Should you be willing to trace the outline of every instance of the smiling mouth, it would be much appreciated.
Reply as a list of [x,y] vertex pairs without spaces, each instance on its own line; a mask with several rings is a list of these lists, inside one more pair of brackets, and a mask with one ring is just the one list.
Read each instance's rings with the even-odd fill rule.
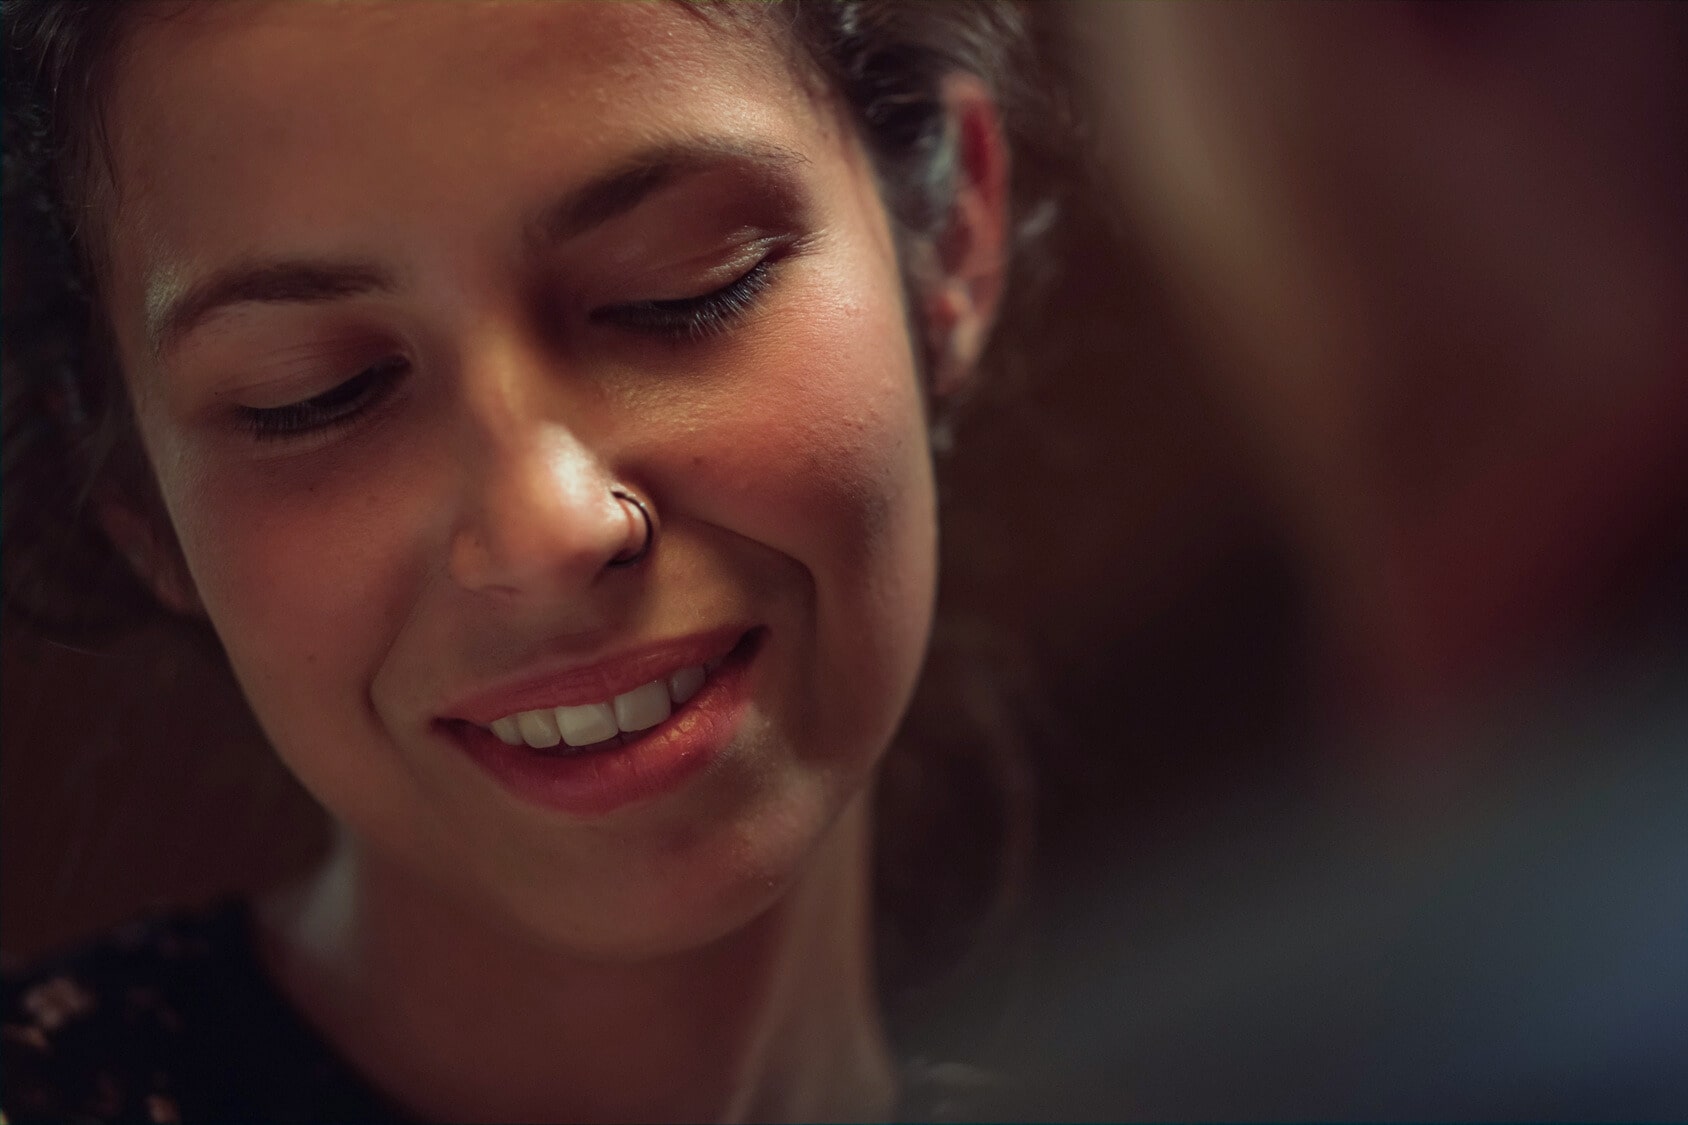
[[487,724],[468,724],[491,733],[508,746],[528,748],[549,755],[565,756],[617,749],[661,725],[688,703],[721,667],[746,662],[753,654],[764,631],[758,628],[746,633],[729,653],[697,665],[684,666],[667,675],[601,701],[520,711],[504,716]]

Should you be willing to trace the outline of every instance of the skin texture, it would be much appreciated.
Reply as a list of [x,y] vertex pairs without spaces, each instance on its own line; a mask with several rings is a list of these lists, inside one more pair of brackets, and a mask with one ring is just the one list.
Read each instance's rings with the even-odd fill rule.
[[[856,1117],[885,1111],[892,1085],[866,956],[870,780],[913,690],[929,632],[935,585],[935,505],[924,412],[888,223],[867,162],[841,111],[804,83],[783,46],[666,5],[229,5],[140,25],[127,42],[108,102],[115,163],[108,298],[127,380],[188,574],[150,573],[162,597],[212,622],[257,718],[287,765],[341,825],[341,846],[321,878],[268,904],[265,957],[298,1006],[373,1080],[420,1115],[460,1120]],[[746,719],[715,766],[677,791],[594,818],[576,818],[522,804],[464,755],[436,724],[453,698],[534,669],[586,665],[629,648],[727,625],[765,627]],[[970,176],[924,316],[949,341],[937,372],[947,388],[971,371],[1001,283],[1004,158],[988,98],[966,81],[949,86]],[[780,153],[778,159],[732,159],[674,177],[625,213],[542,239],[546,205],[632,157],[685,145]],[[240,302],[167,332],[172,309],[230,266],[299,258],[357,268],[380,283],[326,299]],[[730,283],[767,254],[771,281],[742,314],[700,338],[661,339],[615,319],[630,303],[698,297]],[[276,439],[255,438],[244,412],[308,401],[389,360],[400,373],[349,424]],[[607,495],[617,481],[649,497],[662,529],[656,551],[636,569],[605,568],[628,539],[627,515]]]

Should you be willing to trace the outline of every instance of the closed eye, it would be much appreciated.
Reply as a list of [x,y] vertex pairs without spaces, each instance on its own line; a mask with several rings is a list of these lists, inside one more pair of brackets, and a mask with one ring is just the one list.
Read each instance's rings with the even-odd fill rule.
[[272,408],[240,407],[241,421],[258,440],[278,440],[308,433],[317,434],[353,422],[387,395],[409,369],[408,361],[400,357],[391,357],[361,371],[356,375],[321,394],[300,402]]
[[769,286],[776,265],[775,256],[771,254],[762,258],[735,280],[716,290],[693,297],[623,303],[592,310],[588,319],[640,333],[677,340],[699,340],[722,332],[753,309],[757,301]]

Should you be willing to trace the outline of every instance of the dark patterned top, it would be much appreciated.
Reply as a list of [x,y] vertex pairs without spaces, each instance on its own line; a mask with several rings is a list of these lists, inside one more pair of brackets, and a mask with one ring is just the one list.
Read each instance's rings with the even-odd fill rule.
[[226,901],[206,910],[161,916],[126,926],[98,943],[6,979],[0,1007],[0,1102],[13,1125],[31,1121],[150,1122],[400,1121],[403,1117],[357,1077],[281,997],[259,966],[252,941],[250,913],[243,901]]
[[[250,908],[235,899],[202,910],[157,916],[126,926],[101,941],[4,979],[0,1000],[0,1102],[10,1125],[41,1121],[104,1122],[404,1122],[405,1114],[364,1083],[299,1016],[265,975],[255,953]],[[978,1117],[978,1096],[992,1085],[982,1072],[959,1064],[906,1065],[898,1120],[965,1120]]]

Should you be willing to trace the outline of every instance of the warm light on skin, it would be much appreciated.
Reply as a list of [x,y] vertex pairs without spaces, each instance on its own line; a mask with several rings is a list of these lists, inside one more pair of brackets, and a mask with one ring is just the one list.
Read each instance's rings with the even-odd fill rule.
[[[932,482],[890,235],[867,168],[843,124],[805,97],[771,46],[755,48],[680,13],[510,10],[492,22],[446,11],[398,24],[379,11],[330,17],[282,8],[143,30],[119,82],[148,96],[114,98],[113,126],[126,200],[114,242],[116,314],[145,438],[198,592],[256,712],[281,755],[322,802],[371,842],[566,945],[608,952],[688,943],[743,922],[862,783],[899,717],[922,655],[934,584]],[[450,697],[560,654],[586,662],[626,647],[741,620],[771,627],[762,692],[738,753],[695,791],[603,824],[575,825],[519,807],[428,727]],[[790,168],[806,211],[759,190],[756,171],[735,166],[687,180],[536,260],[523,252],[527,215],[656,137],[711,137],[730,134],[802,152],[810,162]],[[242,305],[217,315],[153,364],[137,314],[151,278],[200,276],[236,260],[274,255],[367,259],[395,278],[393,289],[315,303]],[[662,343],[589,320],[592,308],[712,289],[750,231],[794,240],[761,304],[732,331],[698,343]],[[265,408],[322,393],[387,354],[406,356],[413,371],[364,421],[325,437],[258,443],[231,418],[231,403]],[[603,550],[625,537],[606,487],[630,480],[656,500],[663,547],[639,575],[602,573]],[[565,46],[493,69],[481,60],[513,40]],[[604,103],[605,75],[630,66],[651,75]],[[425,50],[445,54],[436,71],[413,66]]]
[[[926,425],[889,224],[864,154],[842,115],[804,86],[783,46],[665,5],[403,6],[220,5],[138,29],[122,53],[109,108],[121,202],[112,230],[111,309],[140,424],[197,596],[276,751],[365,853],[363,902],[428,902],[563,957],[622,964],[698,948],[743,928],[815,868],[858,881],[866,860],[865,793],[914,687],[929,633],[935,586],[935,501]],[[739,622],[767,628],[746,723],[719,762],[680,791],[590,820],[520,803],[436,729],[447,700],[548,661],[590,662],[635,646]],[[538,247],[532,216],[640,152],[723,144],[797,155],[790,161],[729,160],[655,188],[637,206]],[[248,262],[360,263],[381,281],[310,301],[257,299],[213,309],[165,343],[154,338],[165,309],[207,278]],[[772,248],[772,281],[741,318],[703,340],[656,340],[599,315],[630,303],[695,297],[730,282]],[[278,440],[254,438],[241,413],[313,399],[393,356],[406,365],[393,390],[347,427]],[[657,551],[636,569],[604,568],[626,540],[625,518],[606,490],[620,480],[650,497],[663,529]]]

